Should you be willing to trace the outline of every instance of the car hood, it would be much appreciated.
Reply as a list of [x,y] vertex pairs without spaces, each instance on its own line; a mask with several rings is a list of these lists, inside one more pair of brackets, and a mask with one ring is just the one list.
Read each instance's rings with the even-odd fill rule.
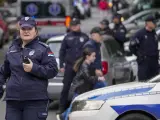
[[154,88],[156,84],[157,83],[152,83],[136,82],[130,82],[132,83],[128,83],[116,85],[103,88],[91,91],[78,96],[78,97],[75,98],[76,101],[83,100],[102,100],[107,101],[105,100],[111,99],[116,97],[120,97],[128,95],[141,93],[148,92]]

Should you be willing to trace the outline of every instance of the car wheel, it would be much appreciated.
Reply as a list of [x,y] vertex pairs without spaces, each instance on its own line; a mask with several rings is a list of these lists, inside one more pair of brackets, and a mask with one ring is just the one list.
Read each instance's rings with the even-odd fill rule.
[[139,113],[135,113],[131,114],[128,114],[119,119],[120,120],[153,120],[151,118],[146,115]]
[[59,107],[59,102],[57,101],[50,101],[49,108],[51,110],[57,110]]

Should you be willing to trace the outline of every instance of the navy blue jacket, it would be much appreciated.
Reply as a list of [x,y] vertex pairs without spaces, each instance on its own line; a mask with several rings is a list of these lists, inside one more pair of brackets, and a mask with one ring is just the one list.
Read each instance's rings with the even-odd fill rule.
[[75,61],[80,57],[82,56],[83,46],[89,39],[89,37],[85,34],[81,32],[71,32],[67,34],[64,39],[61,46],[60,51],[60,57],[59,55],[60,61],[60,68],[63,68],[64,67],[64,63],[67,64],[74,65]]
[[[6,83],[6,100],[41,100],[48,99],[47,90],[48,83],[48,79],[52,78],[56,76],[58,72],[57,64],[54,56],[50,49],[46,44],[39,42],[39,38],[37,37],[23,48],[21,46],[21,41],[20,39],[16,39],[12,44],[9,49],[6,55],[4,63],[1,67],[0,70],[0,88],[2,88],[2,85]],[[31,71],[32,72],[25,72],[23,66],[23,57],[26,56],[31,59],[33,63],[33,67]]]
[[131,40],[130,43],[130,51],[134,54],[139,57],[142,56],[154,56],[158,57],[158,36],[157,36],[155,31],[153,31],[151,32],[146,30],[146,28],[142,28],[144,29],[139,30]]
[[127,31],[125,27],[121,22],[120,24],[116,24],[113,30],[114,34],[114,36],[117,41],[122,43],[126,41],[126,35]]
[[87,48],[91,48],[95,50],[96,54],[96,59],[94,63],[90,65],[92,66],[91,67],[95,69],[100,69],[98,70],[102,69],[101,60],[101,51],[100,50],[101,44],[94,41],[95,40],[90,40],[84,45],[84,49]]

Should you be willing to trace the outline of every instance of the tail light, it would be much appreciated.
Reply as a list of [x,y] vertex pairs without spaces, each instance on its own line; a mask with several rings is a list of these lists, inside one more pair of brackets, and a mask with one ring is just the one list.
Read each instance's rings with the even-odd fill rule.
[[104,61],[102,61],[102,69],[103,75],[106,75],[108,72],[108,62]]
[[65,24],[68,29],[70,25],[71,17],[70,16],[66,16],[66,20]]

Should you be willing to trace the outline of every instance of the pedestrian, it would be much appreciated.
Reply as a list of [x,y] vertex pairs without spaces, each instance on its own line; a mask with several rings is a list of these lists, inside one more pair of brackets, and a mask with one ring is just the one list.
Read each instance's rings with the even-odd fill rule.
[[[68,33],[65,37],[62,43],[60,50],[60,71],[63,72],[64,72],[63,87],[61,94],[60,101],[59,111],[56,113],[59,114],[63,113],[68,106],[67,107],[68,99],[68,94],[70,87],[71,84],[73,79],[76,74],[73,69],[73,66],[76,60],[80,57],[81,57],[83,49],[83,45],[89,40],[89,38],[85,33],[81,32],[80,27],[80,20],[76,18],[74,18],[71,20],[70,27],[71,32]],[[65,67],[64,65],[65,63]]]
[[18,17],[17,20],[16,26],[16,30],[14,34],[13,35],[13,39],[15,39],[19,38],[19,31],[20,29],[19,22],[21,19],[21,17]]
[[98,6],[99,4],[99,7],[101,18],[103,18],[107,16],[108,14],[109,6],[107,1],[105,0],[100,0]]
[[101,32],[101,28],[99,27],[95,27],[91,30],[90,35],[91,33],[91,39],[84,45],[84,49],[87,48],[91,48],[95,50],[96,54],[96,59],[94,63],[92,63],[91,67],[91,71],[92,75],[103,76],[102,70],[101,59],[101,53],[100,48],[102,39]]
[[112,0],[112,11],[114,14],[118,12],[117,11],[121,10],[119,8],[120,0]]
[[138,70],[138,77],[139,81],[145,81],[157,75],[158,73],[159,64],[158,63],[159,56],[158,45],[158,35],[157,37],[155,29],[156,27],[156,21],[154,17],[153,16],[149,16],[146,20],[145,28],[142,29],[137,32],[131,40],[130,43],[130,51],[137,56]]
[[109,25],[109,21],[107,19],[103,19],[100,23],[100,27],[102,31],[102,35],[108,35],[113,36],[113,32],[110,28]]
[[127,31],[124,25],[122,24],[121,19],[121,15],[117,13],[116,13],[113,18],[114,28],[113,29],[114,37],[116,40],[120,45],[123,50],[124,48],[124,43],[126,40],[126,35]]
[[[90,67],[91,63],[93,63],[95,61],[96,57],[96,53],[94,49],[90,48],[85,48],[83,52],[83,56],[77,60],[73,68],[74,68],[75,73],[76,71],[76,76],[74,77],[73,82],[71,86],[70,92],[73,93],[73,98],[71,99],[73,99],[77,96],[86,92],[93,90],[95,85],[96,85],[97,82],[104,82],[105,80],[105,78],[104,77],[92,76],[90,73]],[[64,113],[58,116],[56,116],[62,120],[68,120],[68,116],[70,112],[71,108],[71,105]]]
[[[48,79],[55,77],[57,75],[58,71],[56,60],[53,53],[47,45],[39,41],[38,33],[36,23],[34,19],[30,17],[24,17],[19,21],[19,25],[20,27],[19,32],[20,38],[16,39],[9,48],[6,55],[4,62],[0,69],[0,91],[2,91],[2,86],[6,83],[6,98],[5,96],[6,104],[6,120],[46,120],[47,118],[48,112],[47,107],[48,109],[49,100],[47,90],[48,83]],[[0,97],[1,95],[2,97],[2,92],[1,93]]]

